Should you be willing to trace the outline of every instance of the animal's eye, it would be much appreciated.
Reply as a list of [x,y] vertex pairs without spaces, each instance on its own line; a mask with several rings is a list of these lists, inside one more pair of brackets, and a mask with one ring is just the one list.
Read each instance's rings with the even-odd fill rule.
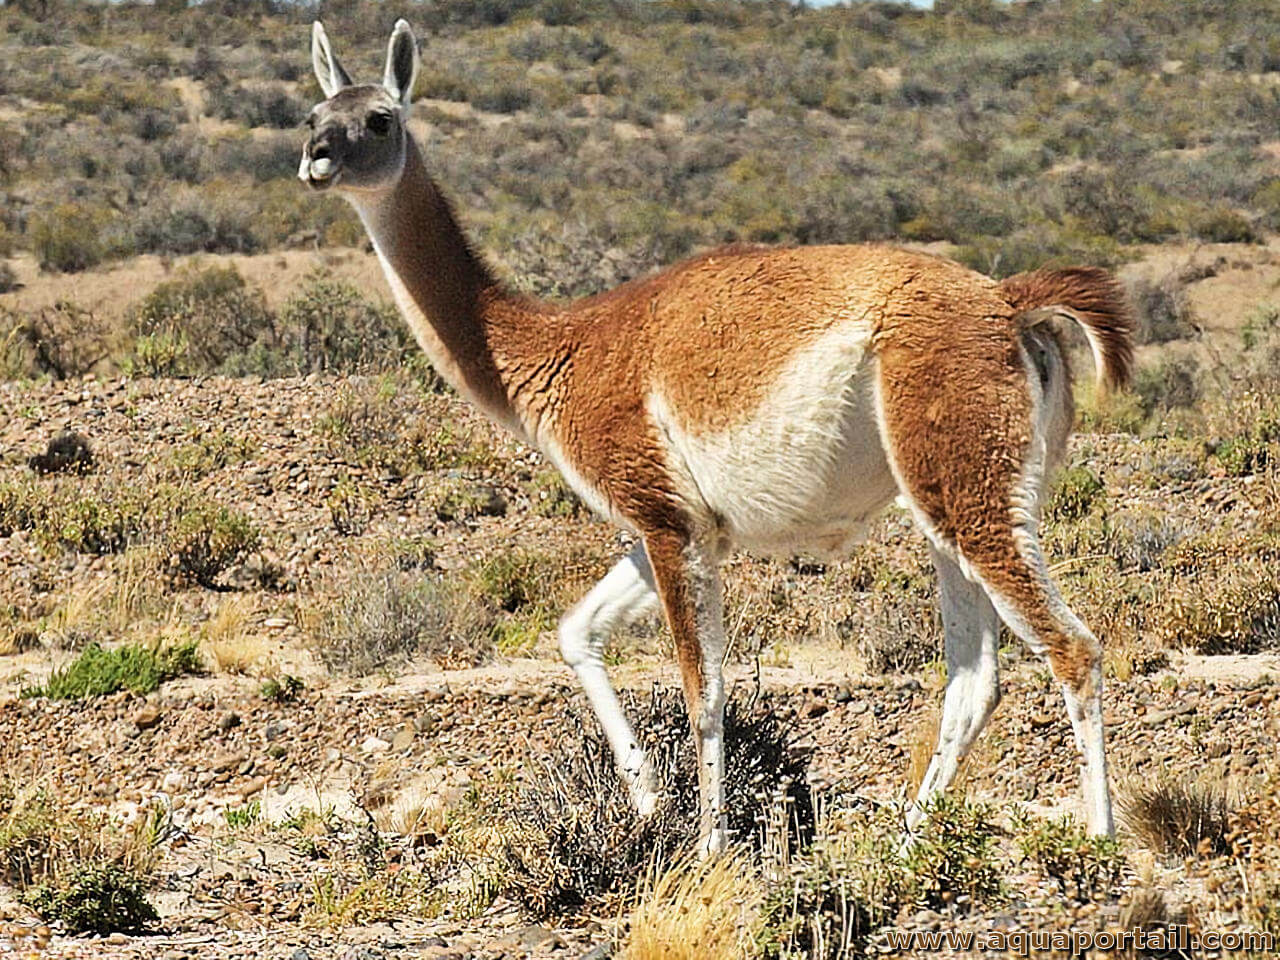
[[389,114],[381,112],[377,112],[369,115],[366,122],[367,128],[376,136],[385,136],[390,133],[392,126],[392,119]]

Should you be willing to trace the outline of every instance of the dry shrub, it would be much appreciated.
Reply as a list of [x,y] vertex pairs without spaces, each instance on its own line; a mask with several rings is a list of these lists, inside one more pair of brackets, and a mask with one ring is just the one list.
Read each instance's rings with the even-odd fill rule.
[[1188,780],[1163,779],[1151,784],[1133,784],[1122,797],[1121,818],[1126,828],[1146,846],[1160,853],[1172,855],[1216,855],[1230,852],[1231,821],[1234,804],[1222,788]]
[[[632,896],[637,877],[663,871],[698,843],[699,813],[695,752],[682,694],[655,689],[645,703],[630,695],[623,698],[654,766],[661,801],[654,814],[642,820],[635,814],[609,747],[595,723],[574,717],[574,730],[562,738],[563,745],[553,756],[530,762],[531,782],[510,794],[508,819],[531,829],[506,845],[506,894],[535,918],[560,915]],[[805,777],[811,751],[796,744],[787,718],[778,712],[769,698],[730,698],[725,716],[726,798],[730,832],[742,841],[759,845],[766,842],[764,825],[782,819],[795,847],[810,839],[815,822],[812,791]]]
[[1165,645],[1175,648],[1188,648],[1202,654],[1248,654],[1277,648],[1280,643],[1280,578],[1272,561],[1262,557],[1251,557],[1234,563],[1222,564],[1211,572],[1199,571],[1199,577],[1181,577],[1160,611],[1155,633]]
[[0,309],[0,369],[6,377],[26,377],[49,376],[58,380],[82,376],[108,356],[108,326],[96,314],[70,301],[60,300],[53,305],[27,314],[5,308]]
[[[1170,908],[1162,891],[1153,887],[1138,887],[1131,892],[1121,908],[1118,925],[1120,931],[1141,930],[1149,934],[1171,932],[1175,926],[1187,924],[1186,910],[1176,911]],[[1134,949],[1127,954],[1131,957],[1164,956],[1168,954],[1156,954],[1149,951],[1138,951]]]
[[213,663],[216,672],[244,675],[269,663],[272,643],[253,629],[252,618],[256,606],[250,598],[234,597],[221,603],[202,630],[201,649]]
[[397,568],[384,561],[375,569],[344,577],[334,577],[320,586],[320,595],[335,599],[315,602],[310,615],[310,632],[314,652],[329,669],[352,675],[368,674],[422,655],[453,664],[476,664],[490,655],[497,612],[457,581]]
[[1137,342],[1142,344],[1161,343],[1194,336],[1199,332],[1195,316],[1188,301],[1185,282],[1180,271],[1172,270],[1158,277],[1135,280],[1128,284],[1127,298],[1132,306],[1137,322]]

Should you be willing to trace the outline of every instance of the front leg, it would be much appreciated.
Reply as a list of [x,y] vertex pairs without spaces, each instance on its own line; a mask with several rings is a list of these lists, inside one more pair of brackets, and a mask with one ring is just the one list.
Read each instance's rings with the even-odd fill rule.
[[719,555],[711,542],[704,542],[682,533],[664,531],[645,535],[645,542],[655,581],[675,643],[691,725],[696,740],[699,770],[701,850],[705,856],[723,851],[727,838],[724,798],[724,718],[725,696],[722,667],[725,649]]
[[623,559],[573,608],[561,620],[558,630],[562,656],[575,672],[613,751],[620,772],[629,790],[633,804],[642,816],[651,815],[658,802],[654,772],[610,682],[604,663],[605,646],[614,629],[633,621],[656,606],[652,572],[643,547],[639,546]]

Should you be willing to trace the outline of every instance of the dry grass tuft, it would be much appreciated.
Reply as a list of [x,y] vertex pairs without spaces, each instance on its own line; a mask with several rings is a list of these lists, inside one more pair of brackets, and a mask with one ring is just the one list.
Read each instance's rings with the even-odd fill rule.
[[630,914],[624,950],[629,960],[734,960],[750,953],[754,923],[762,896],[762,888],[754,872],[741,856],[725,856],[707,861],[686,860],[673,865],[655,878],[651,877],[640,893],[640,901]]
[[1153,784],[1132,784],[1121,796],[1121,819],[1126,828],[1143,844],[1159,853],[1178,856],[1195,855],[1222,855],[1230,852],[1231,822],[1234,804],[1224,789],[1187,780],[1163,779]]
[[217,672],[238,675],[250,674],[269,665],[271,658],[271,645],[268,639],[253,629],[252,617],[255,612],[255,605],[249,597],[235,597],[221,604],[203,628],[201,648]]

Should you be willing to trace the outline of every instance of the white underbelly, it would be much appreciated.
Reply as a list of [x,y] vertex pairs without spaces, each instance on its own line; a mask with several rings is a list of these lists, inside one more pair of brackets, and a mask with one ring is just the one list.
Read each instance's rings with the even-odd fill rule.
[[878,430],[873,387],[874,361],[866,352],[866,339],[846,325],[796,357],[780,374],[775,387],[747,418],[723,433],[697,434],[680,427],[678,417],[655,392],[649,407],[668,443],[667,457],[682,497],[694,515],[719,529],[734,545],[762,553],[839,553],[847,551],[861,536],[868,522],[898,494]]

